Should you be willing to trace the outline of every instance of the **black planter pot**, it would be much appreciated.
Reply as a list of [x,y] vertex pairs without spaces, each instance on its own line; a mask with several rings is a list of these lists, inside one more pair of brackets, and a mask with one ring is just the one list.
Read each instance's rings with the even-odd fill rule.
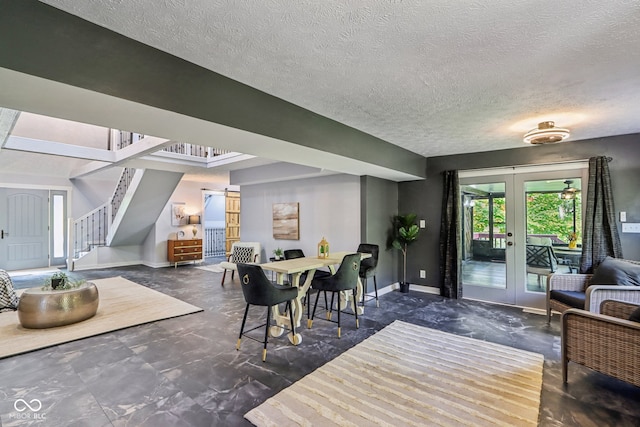
[[60,278],[61,279],[51,279],[51,288],[54,289],[60,288],[64,286],[64,279]]
[[410,283],[406,282],[399,282],[400,288],[400,292],[403,293],[408,293],[409,291],[409,289]]

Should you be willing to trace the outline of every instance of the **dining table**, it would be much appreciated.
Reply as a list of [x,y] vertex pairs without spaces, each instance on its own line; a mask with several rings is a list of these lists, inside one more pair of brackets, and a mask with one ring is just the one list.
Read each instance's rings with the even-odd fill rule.
[[[296,328],[300,328],[303,311],[303,305],[302,301],[311,285],[315,273],[318,269],[328,267],[333,275],[335,274],[336,266],[341,264],[344,257],[355,252],[342,251],[329,253],[327,257],[305,257],[265,263],[260,265],[263,269],[276,273],[276,282],[281,285],[285,283],[285,278],[290,277],[290,285],[298,288],[298,295],[292,302],[293,317]],[[288,313],[280,311],[279,306],[273,306],[273,315],[276,325],[270,327],[270,335],[276,337],[282,335],[286,329],[291,329]],[[364,313],[364,307],[356,304],[362,297],[363,287],[360,278],[358,278],[356,300],[354,301],[351,295],[345,292],[341,293],[339,304],[339,309],[344,309],[350,302],[352,310],[357,310],[359,316]],[[298,346],[302,341],[302,337],[299,333],[293,334],[289,332],[288,337],[291,343]],[[361,253],[361,260],[372,256],[368,253]],[[301,275],[307,273],[304,283],[300,283]]]

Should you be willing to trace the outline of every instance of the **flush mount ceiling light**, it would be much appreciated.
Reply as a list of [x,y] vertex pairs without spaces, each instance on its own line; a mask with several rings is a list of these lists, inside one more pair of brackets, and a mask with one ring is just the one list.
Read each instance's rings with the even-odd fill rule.
[[538,124],[538,128],[531,130],[524,135],[524,142],[537,145],[538,144],[545,144],[556,143],[568,138],[570,133],[568,129],[560,128],[556,128],[554,121],[546,121]]

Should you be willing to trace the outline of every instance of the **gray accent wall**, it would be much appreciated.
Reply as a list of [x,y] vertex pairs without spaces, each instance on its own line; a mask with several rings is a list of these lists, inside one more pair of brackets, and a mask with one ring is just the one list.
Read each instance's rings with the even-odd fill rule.
[[[582,160],[595,156],[609,156],[613,159],[609,164],[614,191],[617,225],[620,232],[619,211],[627,211],[627,222],[640,222],[640,134],[625,135],[568,142],[552,145],[526,147],[515,149],[427,158],[427,179],[423,181],[415,181],[399,183],[399,212],[415,212],[427,219],[427,226],[416,243],[411,248],[408,259],[408,279],[411,283],[439,287],[440,278],[439,269],[439,240],[443,179],[442,172],[448,170],[460,170],[525,165],[546,164]],[[624,234],[620,233],[624,257],[630,259],[640,260],[640,234]],[[419,279],[418,272],[422,267],[427,269],[427,279]]]
[[[376,276],[379,288],[398,281],[399,275],[399,251],[389,247],[389,239],[393,217],[397,215],[398,195],[398,187],[397,183],[369,176],[360,177],[361,187],[361,239],[363,243],[377,244],[380,248],[380,252]],[[371,279],[367,285],[368,291],[373,290],[373,284]]]

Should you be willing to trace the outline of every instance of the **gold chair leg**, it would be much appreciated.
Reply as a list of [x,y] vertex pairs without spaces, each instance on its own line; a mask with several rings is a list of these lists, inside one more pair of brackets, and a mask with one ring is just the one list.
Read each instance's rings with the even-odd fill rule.
[[241,340],[240,337],[237,341],[236,350],[238,350],[239,352],[241,344]]
[[341,327],[338,327],[338,338],[341,338]]
[[265,362],[266,360],[267,353],[267,349],[263,349],[262,354],[262,361]]
[[312,319],[308,319],[307,322],[307,327],[309,330],[312,326],[313,321]]

